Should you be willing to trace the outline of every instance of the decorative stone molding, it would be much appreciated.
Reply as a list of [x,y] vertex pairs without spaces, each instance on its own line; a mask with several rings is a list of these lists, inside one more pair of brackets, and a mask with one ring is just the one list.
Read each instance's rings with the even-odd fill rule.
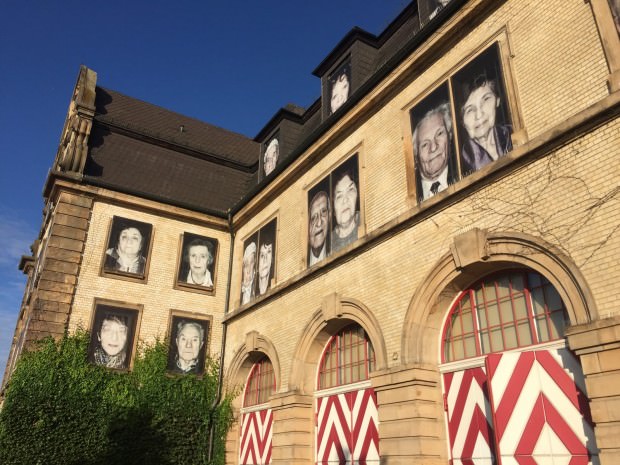
[[601,465],[614,465],[620,462],[620,449],[617,438],[620,434],[620,316],[614,316],[582,324],[569,327],[566,332],[569,346],[580,358],[585,378],[587,393],[590,403],[590,408],[593,422],[596,426],[596,437]]
[[577,324],[596,320],[598,313],[593,297],[585,280],[578,267],[556,247],[538,238],[522,233],[488,233],[478,230],[472,230],[456,238],[450,252],[446,253],[433,267],[415,291],[406,314],[401,341],[403,364],[416,363],[437,364],[439,359],[439,340],[441,327],[451,305],[460,292],[486,274],[504,269],[527,267],[539,272],[549,280],[561,296],[572,324]]
[[[263,356],[267,356],[271,362],[273,367],[276,380],[276,391],[280,388],[281,372],[279,358],[274,345],[269,339],[256,331],[251,331],[246,334],[245,342],[235,352],[235,354],[229,365],[225,379],[229,389],[233,389],[244,384],[253,364],[260,360]],[[240,403],[241,399],[239,395],[236,404]]]
[[416,364],[410,364],[373,372],[371,376],[371,383],[377,397],[382,456],[390,458],[389,463],[404,464],[416,463],[427,464],[443,464],[447,463],[443,422],[443,403],[439,387],[440,377],[436,367]]
[[82,173],[85,165],[88,146],[88,141],[95,112],[95,102],[97,73],[83,66],[82,66],[77,80],[63,130],[54,169],[62,172],[77,173]]
[[486,230],[482,230],[477,227],[455,237],[453,243],[450,247],[453,258],[457,269],[460,270],[469,265],[478,261],[486,260],[488,258],[487,241],[487,235]]
[[375,350],[376,366],[378,370],[383,369],[387,366],[387,352],[384,339],[379,322],[371,311],[359,301],[333,293],[324,297],[320,309],[315,312],[302,332],[303,335],[294,352],[289,389],[298,391],[302,394],[310,394],[314,392],[316,381],[315,376],[321,354],[329,338],[346,326],[352,323],[357,323],[365,330]]

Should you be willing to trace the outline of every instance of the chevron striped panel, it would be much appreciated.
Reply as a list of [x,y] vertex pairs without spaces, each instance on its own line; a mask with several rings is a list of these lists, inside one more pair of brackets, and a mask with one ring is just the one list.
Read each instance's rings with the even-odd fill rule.
[[598,463],[597,452],[589,410],[584,392],[584,379],[579,363],[567,349],[548,350],[516,353],[490,354],[487,359],[487,370],[490,380],[496,433],[502,465],[545,465],[549,464],[584,465]]
[[351,464],[368,465],[379,465],[379,457],[378,415],[376,401],[376,396],[372,388],[317,398],[317,428],[316,432],[317,456],[317,464],[324,465],[347,465]]
[[456,372],[444,374],[444,380],[448,418],[448,430],[453,465],[490,465],[495,463],[493,449],[493,434],[491,424],[490,406],[488,401],[487,380],[484,368],[478,367]]
[[266,465],[271,463],[272,441],[272,430],[273,418],[271,409],[264,409],[242,414],[241,425],[241,443],[239,461],[240,465]]

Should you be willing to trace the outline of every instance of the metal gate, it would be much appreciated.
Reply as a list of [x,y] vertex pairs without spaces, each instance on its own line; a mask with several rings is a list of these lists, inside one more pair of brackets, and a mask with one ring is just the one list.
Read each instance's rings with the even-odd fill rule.
[[376,396],[372,387],[355,391],[325,396],[317,398],[317,423],[316,434],[317,454],[316,463],[320,465],[379,465],[379,449],[378,418]]

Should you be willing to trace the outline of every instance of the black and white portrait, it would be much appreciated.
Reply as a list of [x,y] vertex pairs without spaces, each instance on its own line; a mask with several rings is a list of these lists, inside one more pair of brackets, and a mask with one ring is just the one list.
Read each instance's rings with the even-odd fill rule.
[[330,251],[331,211],[331,203],[329,177],[327,177],[308,191],[308,246],[307,265],[311,266],[323,260],[329,255]]
[[280,149],[280,145],[278,137],[274,136],[264,145],[263,162],[263,170],[264,176],[268,176],[275,168],[277,164],[279,159]]
[[263,295],[271,288],[275,274],[276,240],[277,220],[275,218],[263,226],[244,241],[243,249],[242,272],[242,278],[240,300],[241,305],[246,304],[256,297]]
[[192,318],[181,315],[173,315],[170,321],[170,338],[167,370],[173,373],[201,375],[204,371],[206,352],[206,344],[208,339],[209,321],[205,319]]
[[351,88],[351,68],[350,61],[347,61],[338,67],[328,78],[328,90],[330,115],[335,112],[346,102],[350,95]]
[[138,221],[114,216],[112,222],[104,257],[103,270],[108,273],[115,273],[138,277],[144,277],[148,261],[148,257],[152,232],[152,225]]
[[429,21],[433,19],[449,4],[451,0],[418,0],[421,23],[424,24]]
[[177,285],[186,286],[197,289],[212,290],[214,286],[214,274],[218,245],[217,240],[199,235],[188,233],[183,233],[180,250],[181,254],[179,261],[179,267],[177,277]]
[[93,325],[91,329],[91,339],[89,349],[89,359],[92,363],[114,369],[128,369],[130,365],[138,316],[138,310],[105,304],[97,304],[96,306]]
[[256,268],[258,244],[258,231],[245,241],[243,247],[242,270],[242,279],[240,300],[241,305],[246,304],[254,298],[255,292],[255,287]]
[[355,241],[358,237],[358,231],[360,223],[359,176],[358,175],[358,158],[356,154],[343,163],[332,172],[331,179],[332,219],[331,244],[331,250],[335,252]]
[[259,230],[258,241],[258,258],[257,267],[256,296],[264,295],[270,288],[274,273],[275,240],[276,232],[276,220],[274,219]]
[[412,130],[412,140],[417,198],[422,201],[444,190],[458,179],[456,158],[455,154],[453,122],[448,86],[447,82],[439,87],[410,110]]
[[458,123],[461,173],[464,176],[481,168],[505,155],[512,150],[511,135],[513,131],[510,117],[499,52],[499,44],[495,43],[480,54],[460,70],[451,78]]

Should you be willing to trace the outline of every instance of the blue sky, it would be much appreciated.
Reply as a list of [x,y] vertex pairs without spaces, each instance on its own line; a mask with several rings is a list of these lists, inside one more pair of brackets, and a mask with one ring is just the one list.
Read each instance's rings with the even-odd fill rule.
[[3,251],[0,258],[0,367],[4,370],[26,279],[17,268],[21,254],[30,254],[29,246],[36,238],[41,224],[43,203],[42,188],[48,171],[54,159],[79,66],[83,64],[97,72],[99,85],[249,136],[253,138],[279,108],[290,102],[307,108],[320,94],[320,81],[310,73],[352,27],[357,26],[375,34],[379,33],[410,3],[405,0],[325,1],[272,0],[227,2],[208,0],[187,1],[133,0],[103,2],[3,0],[0,18],[0,154],[5,165],[0,172],[0,235]]

